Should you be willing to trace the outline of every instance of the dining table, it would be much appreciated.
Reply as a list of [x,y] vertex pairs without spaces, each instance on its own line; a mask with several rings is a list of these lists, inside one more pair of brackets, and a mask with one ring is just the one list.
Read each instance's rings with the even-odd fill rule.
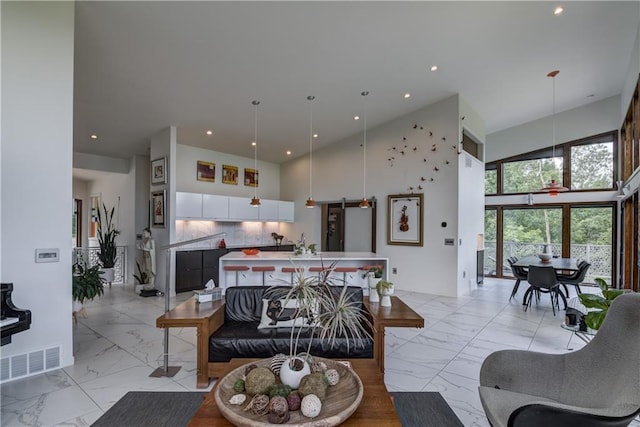
[[579,270],[578,265],[578,259],[574,258],[567,258],[553,257],[548,261],[543,261],[536,255],[532,255],[528,256],[524,256],[512,265],[518,267],[527,268],[531,266],[544,267],[552,266],[557,272],[564,271],[574,272]]

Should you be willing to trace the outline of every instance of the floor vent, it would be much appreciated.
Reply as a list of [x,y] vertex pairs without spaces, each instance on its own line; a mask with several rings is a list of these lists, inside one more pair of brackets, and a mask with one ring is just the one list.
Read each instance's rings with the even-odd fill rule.
[[0,383],[13,380],[24,377],[41,373],[60,368],[60,357],[61,347],[57,346],[41,350],[37,350],[27,353],[15,355],[0,359]]

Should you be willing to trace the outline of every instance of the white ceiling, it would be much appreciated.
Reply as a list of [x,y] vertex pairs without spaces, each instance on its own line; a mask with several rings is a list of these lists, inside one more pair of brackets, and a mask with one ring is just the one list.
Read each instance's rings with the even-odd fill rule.
[[[557,3],[541,1],[449,2],[108,2],[80,1],[76,3],[74,127],[74,151],[126,158],[134,154],[148,154],[149,137],[171,124],[178,128],[178,142],[253,158],[254,112],[251,100],[259,99],[258,159],[279,163],[309,151],[309,95],[314,95],[313,109],[314,131],[320,134],[313,147],[333,143],[361,131],[363,121],[355,122],[352,117],[363,112],[362,90],[371,92],[365,101],[369,128],[459,93],[485,118],[487,134],[551,114],[552,106],[552,81],[545,75],[556,68],[562,72],[556,79],[556,107],[559,112],[621,93],[640,20],[639,1],[614,2],[608,1],[564,2],[565,13],[556,17],[552,12]],[[100,135],[97,143],[88,137],[93,133]],[[440,68],[436,73],[428,70],[435,63]],[[213,136],[205,136],[205,129],[213,129]],[[404,92],[412,93],[408,101],[403,98]],[[284,155],[287,149],[294,151],[291,157]]]

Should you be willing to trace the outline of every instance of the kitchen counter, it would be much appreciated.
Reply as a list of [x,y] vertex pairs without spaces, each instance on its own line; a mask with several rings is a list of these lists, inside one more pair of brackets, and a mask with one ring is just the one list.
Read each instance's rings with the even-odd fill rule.
[[[224,289],[229,286],[235,286],[235,272],[229,271],[225,272],[223,267],[243,265],[249,267],[249,271],[238,272],[238,281],[240,286],[253,285],[262,285],[262,272],[252,272],[251,267],[264,266],[274,266],[276,271],[264,273],[265,286],[282,285],[290,284],[291,274],[282,272],[282,267],[304,267],[306,276],[313,273],[307,273],[308,268],[314,266],[327,266],[337,261],[336,267],[353,267],[360,268],[366,265],[382,265],[385,276],[388,280],[388,258],[369,252],[319,252],[315,255],[296,255],[292,252],[261,252],[256,255],[246,255],[241,252],[231,252],[219,258],[219,286]],[[354,273],[347,273],[346,279],[350,285],[366,287],[368,282],[362,277],[364,271],[360,270]],[[337,279],[342,279],[342,273],[333,273]]]

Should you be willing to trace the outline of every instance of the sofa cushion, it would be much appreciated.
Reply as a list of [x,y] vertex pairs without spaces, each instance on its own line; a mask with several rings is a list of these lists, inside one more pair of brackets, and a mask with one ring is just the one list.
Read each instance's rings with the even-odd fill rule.
[[[291,332],[291,328],[279,328],[257,329],[259,321],[247,322],[228,321],[209,338],[209,362],[227,362],[233,358],[267,358],[279,353],[289,354]],[[367,338],[361,342],[351,339],[337,338],[333,347],[314,336],[310,352],[312,355],[329,358],[373,358],[373,338]],[[298,353],[307,351],[310,339],[311,327],[302,331],[299,341]]]
[[[261,319],[257,329],[288,327],[302,327],[309,326],[313,323],[313,318],[307,317],[299,310],[299,306],[297,300],[293,299],[287,300],[275,297],[273,298],[263,298],[262,305]],[[267,292],[263,296],[268,297]]]

